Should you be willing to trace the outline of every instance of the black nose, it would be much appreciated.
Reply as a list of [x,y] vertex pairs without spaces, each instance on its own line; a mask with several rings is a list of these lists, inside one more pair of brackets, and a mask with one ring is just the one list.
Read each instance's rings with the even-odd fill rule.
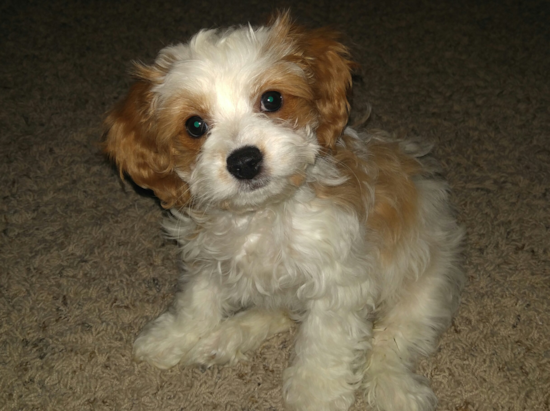
[[254,178],[260,173],[263,156],[258,148],[253,146],[245,146],[232,152],[226,160],[227,166],[227,170],[235,177],[240,180],[249,180]]

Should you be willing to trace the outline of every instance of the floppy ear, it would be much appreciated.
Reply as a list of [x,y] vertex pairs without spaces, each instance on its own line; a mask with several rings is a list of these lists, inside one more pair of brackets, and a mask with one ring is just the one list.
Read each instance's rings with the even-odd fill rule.
[[151,90],[156,76],[160,76],[153,67],[137,66],[137,73],[138,79],[132,86],[128,94],[108,115],[105,121],[106,131],[104,135],[103,148],[104,153],[117,164],[121,177],[125,174],[129,175],[136,184],[144,188],[152,189],[161,202],[163,207],[168,208],[185,205],[188,201],[187,184],[179,178],[174,170],[169,145],[160,141],[155,118],[155,105],[154,96]]
[[320,145],[330,149],[334,149],[336,142],[341,135],[349,119],[350,106],[348,96],[352,83],[351,71],[353,64],[348,58],[348,49],[337,40],[337,34],[328,30],[321,29],[305,33],[304,40],[305,53],[309,61],[314,80],[313,87],[316,97],[315,102],[319,115],[319,126],[317,130],[317,135]]
[[319,115],[319,124],[317,130],[317,136],[320,144],[324,147],[331,150],[335,148],[336,143],[348,121],[350,106],[348,98],[352,83],[351,71],[359,66],[350,60],[349,51],[340,41],[338,32],[328,29],[306,30],[292,24],[289,13],[285,12],[278,15],[272,25],[277,37],[286,34],[294,44],[296,48],[293,59],[304,69],[309,79],[315,98],[314,103]]

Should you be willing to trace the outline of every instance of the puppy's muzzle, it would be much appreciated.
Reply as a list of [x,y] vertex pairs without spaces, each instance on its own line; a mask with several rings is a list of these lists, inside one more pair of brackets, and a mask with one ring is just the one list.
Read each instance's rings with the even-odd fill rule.
[[227,170],[236,178],[240,180],[250,180],[256,177],[261,172],[263,156],[260,150],[254,146],[245,146],[232,152],[226,160],[227,166]]

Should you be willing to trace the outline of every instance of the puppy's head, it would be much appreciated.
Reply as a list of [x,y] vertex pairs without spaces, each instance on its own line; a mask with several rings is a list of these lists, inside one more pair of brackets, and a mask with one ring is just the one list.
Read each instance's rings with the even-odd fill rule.
[[349,107],[347,95],[351,82],[351,66],[346,48],[337,41],[335,34],[327,30],[306,31],[292,24],[287,14],[281,14],[269,26],[260,28],[240,27],[221,32],[214,30],[200,31],[189,43],[167,47],[160,52],[154,64],[148,66],[137,64],[135,70],[136,81],[123,101],[111,111],[106,121],[104,151],[115,160],[121,173],[126,173],[139,185],[153,190],[165,207],[218,207],[236,210],[253,209],[269,202],[280,201],[293,193],[306,179],[308,170],[321,152],[331,152],[347,122]]

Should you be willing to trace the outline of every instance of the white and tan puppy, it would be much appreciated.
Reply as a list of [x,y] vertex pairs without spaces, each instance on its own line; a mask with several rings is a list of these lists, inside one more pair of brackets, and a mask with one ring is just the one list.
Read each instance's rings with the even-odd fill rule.
[[423,144],[393,140],[383,133],[361,134],[347,127],[352,63],[345,48],[330,30],[307,31],[293,24],[287,14],[280,14],[269,26],[253,28],[249,26],[199,32],[187,43],[163,48],[152,66],[136,65],[136,81],[126,98],[108,115],[104,149],[121,170],[142,187],[152,189],[173,216],[164,223],[167,233],[181,245],[185,267],[183,286],[170,309],[145,327],[134,343],[135,358],[165,369],[180,363],[208,365],[234,363],[268,337],[288,328],[293,321],[299,324],[292,362],[284,374],[284,396],[287,409],[300,411],[347,410],[354,401],[355,391],[361,386],[370,404],[381,410],[432,410],[437,401],[426,380],[412,372],[417,358],[433,351],[439,334],[450,324],[464,278],[459,263],[462,232],[455,222],[448,203],[448,187],[435,173],[425,157],[429,148]]

